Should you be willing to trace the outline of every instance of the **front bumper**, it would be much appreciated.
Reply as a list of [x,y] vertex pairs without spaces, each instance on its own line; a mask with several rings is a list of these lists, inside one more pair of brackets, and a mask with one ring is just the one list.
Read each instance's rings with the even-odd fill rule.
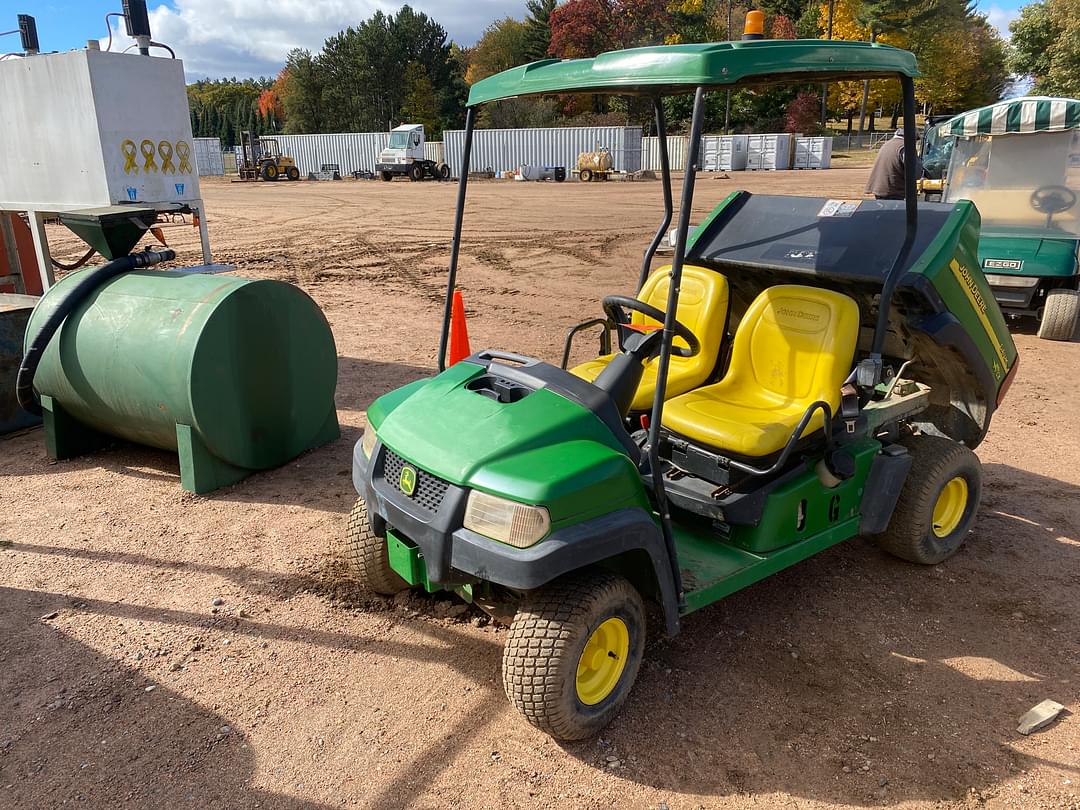
[[395,535],[419,547],[429,582],[445,585],[490,582],[517,590],[534,590],[561,575],[635,549],[646,550],[656,570],[665,603],[675,600],[673,585],[664,572],[670,570],[661,533],[653,517],[640,508],[626,508],[558,530],[528,549],[520,549],[500,543],[462,527],[469,489],[450,484],[436,510],[430,510],[413,497],[407,496],[383,474],[388,450],[378,441],[370,461],[364,454],[360,442],[354,446],[352,475],[355,492],[366,500],[373,531],[382,535],[389,527]]
[[410,164],[404,163],[377,163],[375,169],[376,173],[383,172],[388,172],[396,174],[407,174],[409,169]]
[[991,291],[997,303],[1003,310],[1034,315],[1041,303],[1038,294],[1042,286],[1038,285],[1027,287],[1004,287],[991,285]]

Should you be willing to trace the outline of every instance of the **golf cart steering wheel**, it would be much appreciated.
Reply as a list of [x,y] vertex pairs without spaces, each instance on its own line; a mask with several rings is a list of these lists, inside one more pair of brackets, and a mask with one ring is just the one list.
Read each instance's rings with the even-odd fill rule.
[[[631,326],[627,310],[641,314],[662,324],[666,317],[664,312],[636,298],[616,295],[604,297],[602,304],[605,312],[621,331],[632,328],[645,334],[645,339],[630,350],[639,353],[645,342],[649,343],[649,355],[658,350],[663,329],[658,327],[650,331]],[[700,351],[700,343],[690,329],[676,319],[673,325],[674,334],[687,343],[686,347],[672,345],[671,351],[673,355],[686,358],[696,356]]]
[[1051,215],[1070,210],[1076,203],[1078,198],[1076,193],[1067,187],[1060,185],[1047,185],[1038,188],[1032,192],[1030,199],[1031,206],[1037,211]]

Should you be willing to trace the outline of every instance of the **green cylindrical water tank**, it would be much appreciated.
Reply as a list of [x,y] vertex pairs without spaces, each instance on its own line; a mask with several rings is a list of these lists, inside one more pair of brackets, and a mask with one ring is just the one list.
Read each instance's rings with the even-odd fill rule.
[[[122,274],[103,285],[67,318],[42,357],[34,385],[43,400],[50,453],[61,458],[79,453],[78,427],[180,453],[184,488],[203,492],[236,480],[251,471],[278,466],[305,450],[338,436],[334,398],[337,370],[336,350],[331,330],[319,307],[302,290],[284,282],[176,272],[144,271]],[[72,273],[48,291],[34,311],[27,328],[26,346],[80,274]]]

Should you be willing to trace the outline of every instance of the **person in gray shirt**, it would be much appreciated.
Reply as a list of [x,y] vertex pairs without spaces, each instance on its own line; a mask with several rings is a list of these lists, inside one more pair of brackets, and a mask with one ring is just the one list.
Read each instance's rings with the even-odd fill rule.
[[[904,150],[904,129],[897,130],[893,137],[881,146],[872,169],[866,188],[866,194],[872,194],[876,199],[903,200],[905,195]],[[923,173],[921,162],[917,158],[916,177],[921,177]],[[917,141],[920,133],[916,133]]]

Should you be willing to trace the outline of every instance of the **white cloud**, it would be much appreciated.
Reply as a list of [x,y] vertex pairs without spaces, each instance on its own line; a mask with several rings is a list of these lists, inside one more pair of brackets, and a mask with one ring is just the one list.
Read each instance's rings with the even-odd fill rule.
[[[378,11],[395,14],[402,4],[383,0],[197,0],[175,0],[175,8],[159,5],[151,10],[150,19],[154,39],[172,47],[184,62],[188,78],[274,76],[280,69],[288,52],[296,46],[318,52],[326,38],[347,27],[357,25]],[[446,28],[450,38],[462,44],[474,44],[490,21],[507,16],[524,16],[524,0],[412,0],[411,7],[427,14]],[[114,30],[121,50],[131,42],[123,32],[122,25]]]
[[1006,39],[1010,38],[1009,25],[1012,21],[1020,16],[1020,8],[1006,8],[996,5],[991,5],[985,13],[990,24],[997,28],[1001,36]]

